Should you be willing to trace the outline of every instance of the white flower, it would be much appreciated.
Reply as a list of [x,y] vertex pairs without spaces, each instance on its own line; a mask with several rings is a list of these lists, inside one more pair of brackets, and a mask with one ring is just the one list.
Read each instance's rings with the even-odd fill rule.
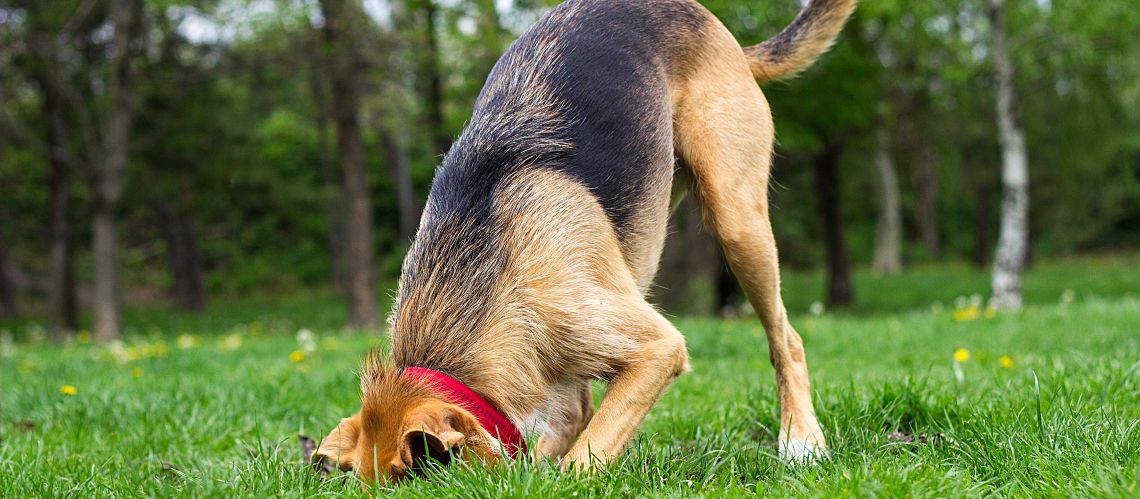
[[817,316],[821,315],[825,312],[825,308],[824,304],[818,301],[814,301],[809,307],[809,311],[812,315]]
[[299,343],[309,343],[315,341],[315,336],[312,331],[306,328],[301,328],[297,333],[296,338]]
[[963,309],[968,308],[969,304],[968,298],[964,296],[960,296],[955,299],[954,304],[955,309]]
[[970,296],[970,305],[974,307],[978,307],[980,308],[983,302],[983,297],[979,294],[976,293]]

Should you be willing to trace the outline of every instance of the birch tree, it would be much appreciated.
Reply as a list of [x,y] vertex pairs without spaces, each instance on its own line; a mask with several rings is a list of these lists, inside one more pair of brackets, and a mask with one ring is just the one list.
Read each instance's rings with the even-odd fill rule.
[[891,142],[886,123],[881,123],[876,132],[876,150],[874,162],[879,179],[880,197],[873,263],[874,272],[882,274],[896,274],[902,271],[901,251],[902,245],[902,226],[898,177],[891,151]]
[[1017,120],[1017,100],[1014,85],[1014,70],[1006,37],[1004,17],[1004,0],[988,0],[988,11],[991,29],[990,48],[996,74],[997,98],[997,117],[1002,160],[1002,199],[1000,233],[993,274],[993,305],[998,308],[1017,309],[1022,305],[1021,276],[1025,261],[1028,238],[1029,183],[1027,157],[1024,134]]

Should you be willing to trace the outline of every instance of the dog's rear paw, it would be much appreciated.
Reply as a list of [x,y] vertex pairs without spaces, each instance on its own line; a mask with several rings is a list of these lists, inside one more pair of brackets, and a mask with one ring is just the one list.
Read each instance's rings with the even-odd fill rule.
[[778,456],[784,461],[793,464],[801,464],[812,465],[817,464],[828,457],[827,449],[815,443],[789,439],[783,439],[778,442]]

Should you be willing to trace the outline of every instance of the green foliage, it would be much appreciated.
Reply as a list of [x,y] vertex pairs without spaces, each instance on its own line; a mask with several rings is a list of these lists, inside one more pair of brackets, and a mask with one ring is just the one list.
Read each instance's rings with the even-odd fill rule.
[[[209,290],[226,294],[325,285],[330,274],[328,195],[319,164],[336,164],[334,132],[322,146],[317,124],[321,108],[311,83],[323,77],[320,25],[313,3],[274,3],[271,8],[239,9],[220,1],[173,0],[147,3],[145,48],[136,63],[138,89],[126,195],[123,205],[124,273],[128,289],[164,286],[169,280],[156,205],[193,214]],[[773,216],[783,260],[798,269],[813,269],[822,258],[821,231],[809,165],[828,142],[842,142],[842,198],[848,244],[855,262],[870,260],[877,206],[873,135],[877,125],[890,129],[901,180],[908,261],[919,263],[930,258],[916,243],[915,157],[923,140],[931,143],[937,157],[939,231],[947,259],[963,259],[993,241],[975,241],[978,226],[996,225],[999,163],[984,3],[980,0],[940,2],[879,0],[863,2],[834,49],[797,80],[764,85],[777,126],[778,148],[773,179]],[[1014,1],[1008,17],[1031,167],[1031,221],[1035,255],[1047,256],[1140,245],[1140,82],[1136,9],[1124,1],[1066,3]],[[84,91],[78,98],[93,102],[106,72],[98,29],[106,13],[99,1],[86,18],[72,1],[47,4],[20,2],[0,11],[9,20],[0,31],[0,61],[13,69],[0,74],[0,239],[26,279],[22,287],[27,302],[40,299],[46,271],[48,200],[41,93],[33,77],[37,62],[23,42],[30,30],[52,37],[68,26],[72,34],[55,40],[67,55],[60,74]],[[426,122],[423,0],[385,2],[389,16],[367,24],[362,112],[381,274],[392,279],[408,242],[400,239],[394,185],[380,147],[379,134],[389,128],[408,158],[416,194],[422,203],[440,155]],[[555,1],[528,0],[491,12],[486,1],[436,2],[435,29],[443,87],[443,133],[457,137],[466,122],[490,60]],[[773,36],[793,19],[802,3],[712,0],[703,2],[746,46]],[[75,158],[72,223],[81,283],[88,273],[86,243],[93,169],[78,143],[68,148]],[[979,218],[979,191],[994,195],[994,210]],[[497,16],[500,25],[489,36],[486,21]]]

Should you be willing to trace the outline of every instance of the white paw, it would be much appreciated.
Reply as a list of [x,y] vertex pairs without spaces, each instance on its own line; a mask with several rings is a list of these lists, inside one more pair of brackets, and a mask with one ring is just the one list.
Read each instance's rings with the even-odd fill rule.
[[826,449],[819,446],[813,443],[797,440],[788,439],[778,441],[778,456],[786,462],[794,464],[816,464],[821,460],[827,457]]

